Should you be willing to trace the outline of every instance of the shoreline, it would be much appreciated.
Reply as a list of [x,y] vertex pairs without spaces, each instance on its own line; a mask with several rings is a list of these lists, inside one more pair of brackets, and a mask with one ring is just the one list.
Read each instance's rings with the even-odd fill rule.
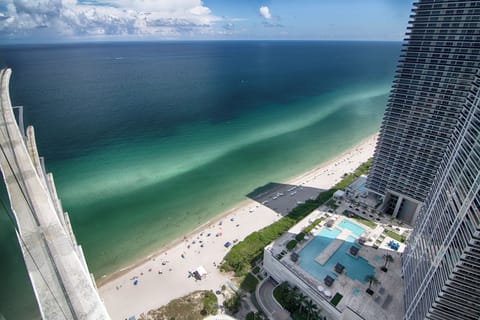
[[[135,261],[129,265],[118,270],[110,274],[104,275],[95,280],[98,287],[105,285],[112,281],[113,281],[129,271],[143,264],[153,258],[160,255],[170,249],[183,242],[185,238],[189,238],[198,233],[205,230],[213,224],[217,223],[235,211],[244,207],[254,200],[250,199],[246,199],[236,204],[237,206],[230,208],[188,232],[168,242],[152,253]],[[288,179],[285,183],[288,184],[296,184],[296,182],[300,181],[335,162],[343,158],[354,149],[364,144],[373,139],[377,140],[378,132],[362,140],[358,143],[337,156],[320,164],[309,170],[298,175]],[[276,190],[273,189],[254,197],[259,199],[268,194]]]
[[213,224],[217,223],[229,215],[236,210],[245,206],[248,202],[253,200],[247,199],[239,202],[237,206],[227,210],[188,232],[181,236],[174,239],[163,245],[156,251],[144,257],[139,259],[131,264],[112,273],[107,275],[102,276],[95,280],[98,288],[104,286],[132,270],[140,266],[154,258],[159,256],[166,251],[167,251],[184,242],[185,238],[190,238],[196,234],[206,230]]
[[[277,187],[269,189],[254,197],[240,202],[234,207],[216,216],[189,232],[163,245],[156,251],[124,268],[95,280],[112,318],[127,318],[160,306],[175,298],[194,290],[203,289],[217,289],[228,280],[227,275],[220,272],[217,268],[228,250],[224,245],[227,240],[231,242],[240,241],[250,234],[278,220],[301,202],[317,196],[321,192],[327,190],[340,180],[343,174],[351,172],[373,155],[378,132],[361,141],[339,155],[281,183]],[[208,278],[198,282],[186,277],[190,271],[201,265],[205,265],[209,272]],[[158,293],[158,287],[142,281],[142,285],[132,285],[132,280],[143,278],[162,287],[169,282],[173,287],[185,281],[183,287],[174,289],[167,286],[168,292]],[[141,306],[137,304],[131,305],[139,293],[144,302]],[[165,271],[169,276],[162,276]],[[217,234],[211,238],[209,234]],[[140,287],[148,287],[142,291]],[[158,272],[152,272],[154,268]],[[208,236],[203,235],[208,232]]]

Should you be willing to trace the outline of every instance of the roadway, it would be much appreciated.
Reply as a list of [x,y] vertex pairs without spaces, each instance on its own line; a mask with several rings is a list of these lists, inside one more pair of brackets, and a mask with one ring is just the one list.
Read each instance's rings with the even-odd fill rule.
[[277,285],[270,277],[265,281],[263,281],[258,289],[258,293],[257,298],[261,306],[270,319],[279,320],[287,320],[291,318],[288,312],[284,310],[274,298],[273,295],[273,290]]

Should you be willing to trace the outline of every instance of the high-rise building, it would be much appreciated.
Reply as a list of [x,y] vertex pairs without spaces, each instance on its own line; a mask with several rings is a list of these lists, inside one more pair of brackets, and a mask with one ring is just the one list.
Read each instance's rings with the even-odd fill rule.
[[480,1],[444,0],[421,0],[414,4],[414,8],[390,97],[380,131],[379,139],[367,184],[368,189],[384,197],[382,210],[409,223],[413,222],[427,196],[453,134],[480,62]]
[[369,189],[385,197],[383,210],[387,213],[413,223],[413,230],[402,258],[402,266],[405,283],[405,319],[460,320],[480,319],[480,68],[480,1],[444,0],[420,0],[415,6],[404,49],[385,115],[372,167],[366,184]]
[[429,192],[416,220],[413,231],[404,253],[402,266],[405,282],[406,319],[457,319],[480,319],[480,70],[459,116],[458,122]]

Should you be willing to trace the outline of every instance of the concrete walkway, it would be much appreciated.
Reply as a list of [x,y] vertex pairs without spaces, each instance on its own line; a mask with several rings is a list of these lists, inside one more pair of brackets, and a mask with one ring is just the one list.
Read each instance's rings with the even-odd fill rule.
[[344,240],[337,239],[333,239],[327,247],[319,254],[315,260],[321,265],[323,266],[338,249],[344,242]]

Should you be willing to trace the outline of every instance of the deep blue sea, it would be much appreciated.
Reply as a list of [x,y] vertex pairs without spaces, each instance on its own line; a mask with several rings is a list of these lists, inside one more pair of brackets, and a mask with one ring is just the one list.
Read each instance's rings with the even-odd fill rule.
[[[389,42],[289,42],[241,41],[237,42],[181,42],[85,44],[0,47],[0,64],[13,69],[10,91],[13,105],[24,105],[25,122],[35,126],[39,153],[45,157],[48,171],[53,172],[59,194],[65,210],[69,212],[78,242],[82,245],[91,271],[98,277],[112,272],[151,252],[244,200],[249,192],[269,182],[281,182],[336,156],[379,129],[401,44]],[[0,290],[0,313],[8,319],[30,319],[39,317],[16,237],[6,215],[0,215],[0,268],[2,279]]]

